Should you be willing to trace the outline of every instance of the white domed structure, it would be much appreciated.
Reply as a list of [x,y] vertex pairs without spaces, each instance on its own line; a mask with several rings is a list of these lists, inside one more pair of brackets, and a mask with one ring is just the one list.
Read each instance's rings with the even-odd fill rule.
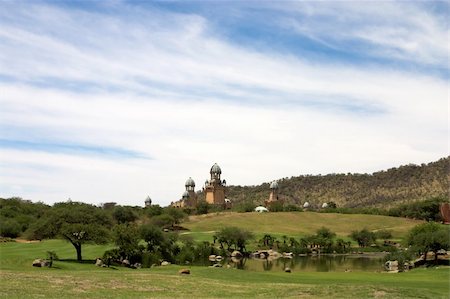
[[184,193],[182,195],[182,199],[186,199],[190,197],[190,196],[188,191],[184,191]]
[[279,187],[279,186],[277,181],[273,181],[270,185],[270,189],[278,189]]

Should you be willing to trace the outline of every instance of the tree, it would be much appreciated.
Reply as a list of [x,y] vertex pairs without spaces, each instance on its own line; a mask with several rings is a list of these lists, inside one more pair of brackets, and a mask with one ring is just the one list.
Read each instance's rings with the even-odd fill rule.
[[163,233],[159,227],[149,224],[145,224],[140,227],[140,235],[143,240],[147,243],[147,250],[151,252],[152,251],[157,251],[164,241],[164,237]]
[[127,257],[129,258],[135,254],[139,249],[139,243],[140,239],[139,232],[136,225],[130,224],[118,224],[113,229],[113,239],[114,243],[119,249],[120,255],[125,258]]
[[196,214],[200,215],[203,214],[207,214],[210,208],[210,206],[207,202],[202,200],[201,202],[200,200],[196,206]]
[[220,231],[216,233],[215,237],[220,244],[223,249],[225,243],[227,246],[227,250],[230,250],[233,245],[235,250],[244,251],[246,250],[246,243],[255,236],[250,232],[236,227],[223,227]]
[[78,262],[82,262],[82,245],[86,243],[105,244],[109,239],[109,230],[112,224],[111,218],[101,209],[92,205],[68,201],[70,202],[58,203],[56,204],[36,222],[32,229],[32,236],[38,239],[42,239],[59,237],[68,241],[75,247]]
[[116,206],[114,209],[113,213],[113,217],[119,224],[126,223],[134,222],[138,217],[131,207]]
[[437,261],[438,254],[437,254],[440,249],[449,250],[450,248],[450,230],[448,226],[441,225],[437,223],[433,222],[428,223],[420,224],[416,226],[410,231],[408,235],[407,240],[408,245],[412,246],[412,251],[420,254],[424,254],[424,259],[426,262],[427,253],[430,251],[434,252],[435,256],[435,261]]
[[174,226],[178,224],[186,218],[187,216],[184,212],[179,209],[173,207],[169,207],[165,209],[165,213],[171,216],[173,220],[172,226]]
[[352,233],[350,235],[351,238],[357,242],[360,247],[366,247],[370,245],[376,241],[375,233],[369,231],[365,228],[360,231],[352,231]]

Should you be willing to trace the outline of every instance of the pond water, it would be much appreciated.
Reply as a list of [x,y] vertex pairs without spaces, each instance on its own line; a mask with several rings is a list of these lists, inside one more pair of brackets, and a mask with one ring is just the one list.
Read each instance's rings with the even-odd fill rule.
[[[264,259],[252,258],[243,258],[239,260],[233,259],[227,259],[220,261],[223,266],[229,265],[234,268],[252,271],[277,271],[282,272],[287,266],[293,271],[318,272],[343,272],[347,270],[354,271],[365,271],[369,272],[382,271],[384,263],[383,259],[384,255],[382,254],[365,254],[363,255],[335,255],[297,256],[293,258]],[[207,260],[199,264],[209,266],[218,263]]]

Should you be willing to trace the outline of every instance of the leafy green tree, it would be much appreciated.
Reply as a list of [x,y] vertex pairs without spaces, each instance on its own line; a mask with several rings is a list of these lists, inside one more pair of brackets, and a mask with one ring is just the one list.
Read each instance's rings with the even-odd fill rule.
[[230,250],[233,245],[234,249],[240,251],[245,252],[246,248],[246,244],[255,237],[251,232],[235,227],[223,227],[220,231],[216,233],[215,237],[220,244],[222,249],[224,248],[224,244],[227,245],[227,250]]
[[153,205],[146,207],[145,208],[145,213],[150,217],[161,215],[163,212],[163,208],[160,206],[156,204],[157,205]]
[[352,233],[350,235],[351,238],[357,242],[360,247],[366,247],[374,243],[376,239],[375,233],[369,231],[365,228],[360,231],[352,231]]
[[121,257],[130,257],[136,254],[139,250],[139,245],[140,237],[138,229],[136,225],[132,224],[119,224],[114,227],[112,233],[113,240],[115,245],[118,246]]
[[433,222],[428,223],[420,224],[416,226],[412,229],[408,235],[407,240],[408,245],[412,246],[412,251],[420,254],[424,254],[424,258],[426,262],[427,252],[434,252],[435,256],[435,261],[437,261],[438,256],[437,252],[441,249],[448,250],[450,249],[450,228],[446,226]]
[[116,206],[114,209],[113,213],[113,217],[116,222],[120,224],[133,222],[138,219],[138,215],[133,211],[133,208],[129,207],[120,206]]
[[187,218],[187,216],[182,210],[172,207],[167,207],[164,212],[172,217],[173,221],[172,226],[174,226],[180,223],[185,219]]
[[145,224],[140,227],[140,235],[142,239],[146,242],[148,252],[149,251],[156,251],[160,248],[164,241],[164,236],[162,230],[161,232],[161,228],[150,224]]
[[70,202],[58,203],[56,204],[36,222],[32,229],[32,236],[38,239],[43,239],[59,237],[69,241],[74,247],[76,251],[78,261],[82,261],[82,245],[86,243],[105,244],[109,239],[109,231],[112,225],[111,219],[105,211],[95,206],[83,203]]
[[158,215],[151,218],[151,223],[156,226],[163,228],[168,228],[172,226],[175,221],[172,216],[171,216],[167,214],[160,214],[162,215]]

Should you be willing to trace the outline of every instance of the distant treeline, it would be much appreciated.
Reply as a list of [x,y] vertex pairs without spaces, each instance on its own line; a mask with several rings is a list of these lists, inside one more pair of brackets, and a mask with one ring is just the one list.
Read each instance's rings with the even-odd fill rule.
[[[404,203],[419,201],[437,197],[448,197],[450,156],[431,163],[419,165],[411,164],[369,174],[350,174],[304,175],[296,177],[279,179],[279,196],[286,204],[301,204],[308,202],[314,207],[318,208],[323,203],[334,202],[339,208],[360,208],[375,207],[384,209],[394,207]],[[258,186],[229,186],[227,196],[238,203],[244,201],[262,205],[269,196],[269,182]]]

